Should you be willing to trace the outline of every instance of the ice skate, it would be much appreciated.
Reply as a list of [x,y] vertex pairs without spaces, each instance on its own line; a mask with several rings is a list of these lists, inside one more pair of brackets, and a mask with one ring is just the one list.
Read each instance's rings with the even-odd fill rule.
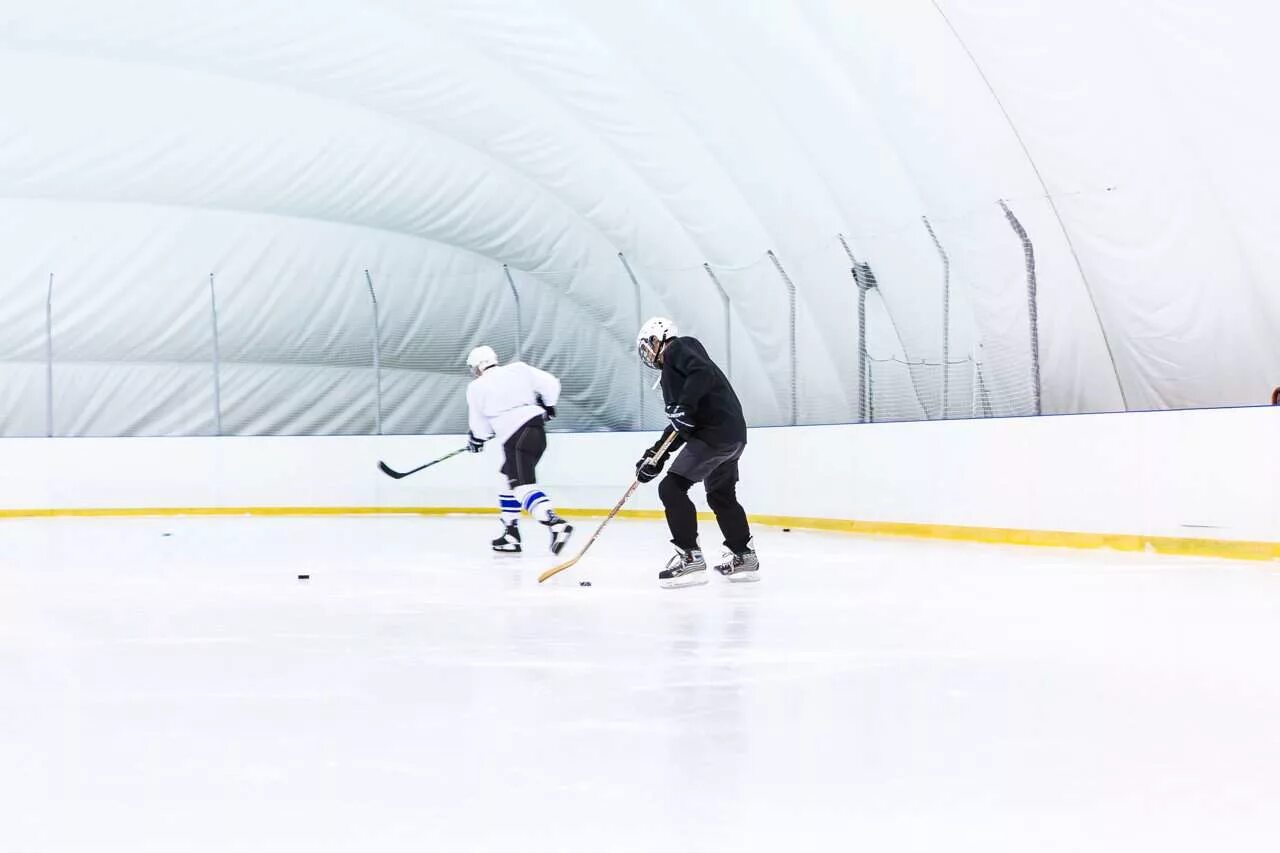
[[715,565],[715,569],[718,573],[732,582],[754,582],[759,580],[759,562],[758,557],[752,546],[748,544],[747,548],[739,553],[727,551],[719,562]]
[[517,522],[513,521],[505,524],[503,534],[492,541],[492,550],[501,553],[518,553],[522,552],[521,538]]
[[550,550],[553,555],[558,555],[563,549],[575,529],[565,520],[552,513],[547,520],[542,523],[549,528],[551,536],[550,545]]
[[697,549],[687,550],[677,548],[677,552],[658,575],[659,584],[664,588],[677,588],[705,584],[708,580],[706,572],[707,566],[701,550]]

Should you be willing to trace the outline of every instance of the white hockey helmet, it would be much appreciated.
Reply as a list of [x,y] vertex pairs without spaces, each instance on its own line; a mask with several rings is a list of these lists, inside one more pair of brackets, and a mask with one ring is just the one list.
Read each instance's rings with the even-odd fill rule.
[[498,359],[494,350],[488,346],[480,346],[471,350],[467,358],[467,363],[473,375],[478,377],[487,369],[498,365]]
[[652,317],[643,324],[637,336],[637,351],[643,363],[648,367],[656,370],[661,368],[658,361],[662,344],[678,336],[678,329],[672,320],[662,317]]

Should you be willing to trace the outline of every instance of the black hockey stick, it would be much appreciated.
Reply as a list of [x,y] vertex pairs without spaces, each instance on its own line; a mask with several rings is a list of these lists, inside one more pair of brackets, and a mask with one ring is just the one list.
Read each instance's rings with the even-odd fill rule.
[[400,479],[430,467],[446,460],[452,457],[467,451],[466,446],[453,451],[437,459],[407,471],[403,472],[396,471],[387,466],[385,462],[379,461],[378,466],[383,473],[395,479]]

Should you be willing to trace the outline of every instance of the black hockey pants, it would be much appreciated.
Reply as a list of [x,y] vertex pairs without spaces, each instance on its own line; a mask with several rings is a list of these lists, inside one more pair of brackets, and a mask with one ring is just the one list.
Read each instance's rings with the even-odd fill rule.
[[751,535],[745,511],[736,498],[736,484],[739,478],[738,461],[746,445],[740,444],[727,448],[713,448],[693,438],[688,443],[658,487],[674,545],[687,551],[698,547],[698,523],[695,506],[687,494],[695,482],[704,479],[708,505],[713,512],[724,538],[724,544],[736,554],[747,550]]

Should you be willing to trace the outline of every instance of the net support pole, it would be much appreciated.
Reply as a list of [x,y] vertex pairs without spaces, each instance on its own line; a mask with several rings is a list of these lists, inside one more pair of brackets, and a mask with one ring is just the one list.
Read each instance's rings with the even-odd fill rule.
[[382,435],[382,393],[380,351],[380,332],[379,309],[374,286],[369,270],[365,268],[364,273],[371,300],[373,341],[372,346],[373,365],[375,376],[375,435]]
[[867,346],[867,330],[866,305],[868,292],[876,286],[875,276],[869,265],[864,262],[855,261],[851,272],[858,290],[858,336],[859,380],[859,422],[865,423],[873,421],[874,417],[870,370]]
[[212,369],[213,391],[214,425],[214,433],[217,437],[222,435],[220,384],[220,348],[218,314],[216,298],[215,276],[213,272],[209,273],[210,313],[212,337]]
[[53,351],[52,308],[54,275],[50,273],[48,283],[46,301],[46,369],[46,436],[51,438],[54,434],[53,407]]
[[[638,331],[644,320],[642,313],[641,290],[636,276],[625,256],[622,252],[618,252],[617,257],[624,268],[632,284],[634,296],[635,322],[634,328]],[[637,407],[636,426],[639,430],[644,428],[644,401],[645,381],[643,371],[643,365],[637,360]]]
[[521,313],[521,303],[519,293],[508,265],[503,263],[503,271],[514,300],[516,335],[516,358],[522,360],[523,358],[522,320]]
[[1036,265],[1033,244],[1026,231],[1005,200],[1001,199],[999,203],[1010,225],[1022,244],[1026,274],[1031,365],[1034,411],[1036,415],[1042,414],[1041,377],[1039,343]]
[[852,275],[859,293],[857,310],[858,338],[857,346],[858,356],[858,401],[857,420],[860,424],[866,421],[867,381],[866,316],[866,301],[865,292],[858,279],[857,260],[843,234],[836,235],[850,262]]
[[726,374],[731,380],[733,374],[732,363],[731,310],[730,299],[721,282],[709,263],[704,263],[703,267],[718,292],[722,305],[724,313],[723,321],[724,325],[723,333],[725,345],[726,365]]
[[797,300],[796,289],[793,282],[776,256],[772,249],[766,252],[787,289],[789,302],[789,358],[791,387],[790,392],[790,423],[795,426],[798,422],[797,353]]
[[[881,295],[881,300],[890,326],[903,354],[905,360],[909,365],[911,361],[909,350],[899,328],[893,313]],[[878,286],[868,263],[860,263],[856,258],[843,234],[837,234],[838,239],[842,246],[851,264],[856,268],[860,265],[866,269],[874,286]],[[927,410],[916,373],[907,369],[913,393],[920,408],[927,418]],[[874,408],[874,396],[870,398],[872,410]]]
[[942,363],[941,402],[940,420],[948,418],[949,392],[950,314],[950,260],[927,216],[921,216],[923,223],[939,255],[942,267]]
[[[981,357],[975,361],[975,367],[976,383],[978,400],[983,417],[990,418],[994,415],[990,400],[990,396],[983,375]],[[981,352],[981,345],[979,345],[979,351]]]

